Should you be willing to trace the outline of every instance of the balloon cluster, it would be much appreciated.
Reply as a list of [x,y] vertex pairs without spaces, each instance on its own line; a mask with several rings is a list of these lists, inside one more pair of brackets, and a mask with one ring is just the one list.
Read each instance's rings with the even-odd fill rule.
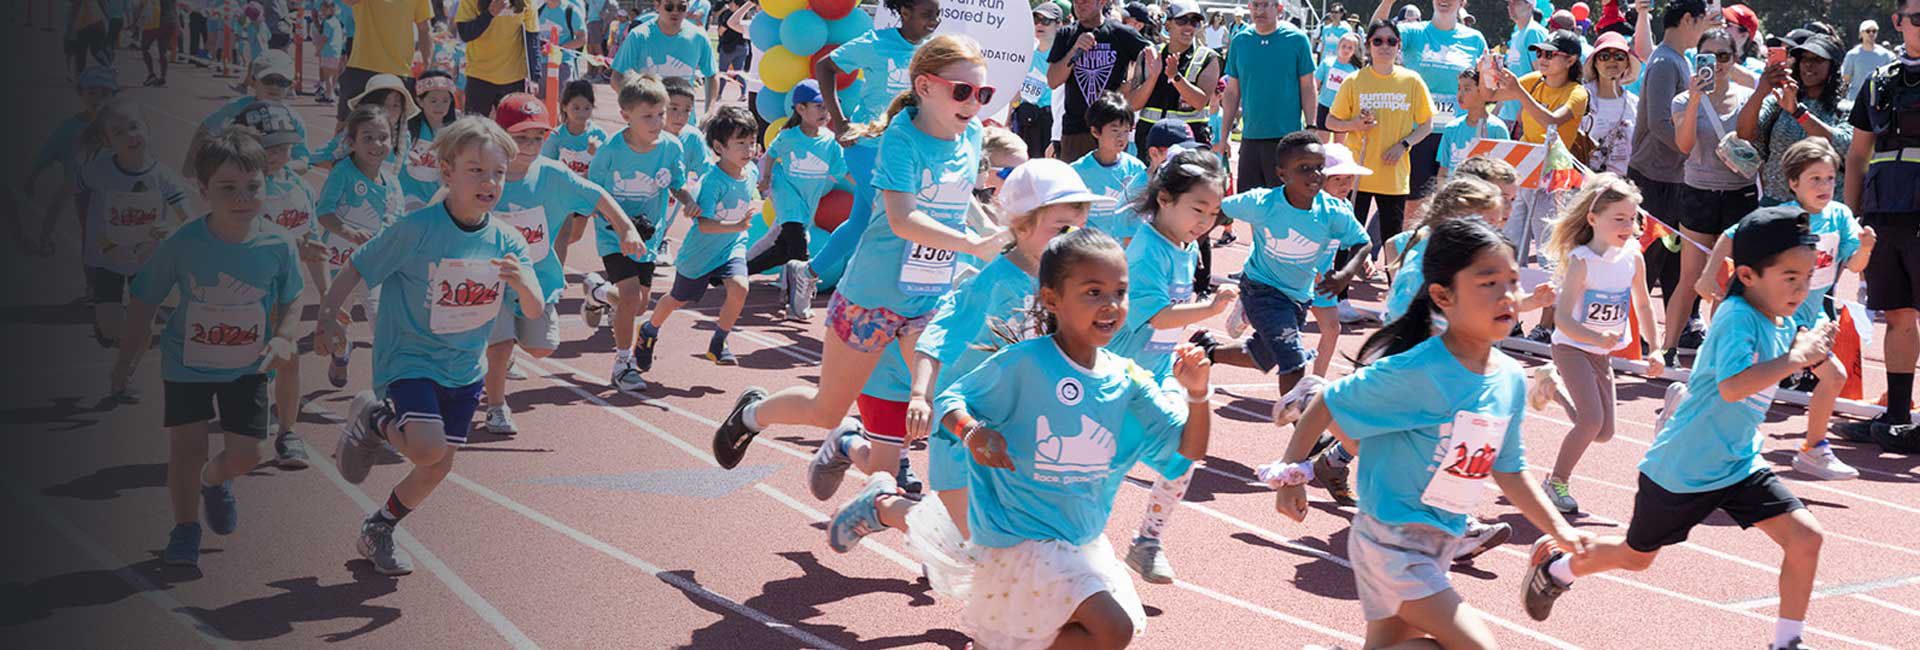
[[[755,106],[761,117],[772,123],[775,131],[782,126],[790,110],[787,93],[800,81],[812,76],[815,63],[838,46],[872,29],[872,17],[865,12],[857,10],[858,0],[766,0],[749,27],[749,37],[754,47],[764,51],[758,69],[763,88],[757,95]],[[857,80],[856,75],[842,74],[833,80],[835,88],[844,90]],[[829,80],[820,80],[824,88]]]

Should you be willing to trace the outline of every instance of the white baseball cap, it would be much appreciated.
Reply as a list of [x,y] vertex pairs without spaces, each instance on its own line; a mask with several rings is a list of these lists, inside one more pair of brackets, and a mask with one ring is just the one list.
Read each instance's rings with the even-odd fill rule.
[[1864,32],[1865,31],[1872,30],[1877,32],[1879,30],[1879,26],[1875,20],[1871,19],[1867,19],[1860,23],[1858,31]]
[[999,190],[1001,204],[1009,214],[1024,214],[1046,206],[1063,203],[1090,203],[1104,205],[1113,203],[1112,199],[1091,192],[1074,169],[1063,161],[1041,157],[1022,164],[1013,170]]

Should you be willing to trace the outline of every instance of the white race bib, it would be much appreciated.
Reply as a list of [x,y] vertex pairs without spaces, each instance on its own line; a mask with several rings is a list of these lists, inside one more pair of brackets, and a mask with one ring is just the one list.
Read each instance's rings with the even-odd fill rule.
[[293,193],[290,192],[264,202],[262,217],[275,230],[291,238],[296,238],[300,235],[308,233],[312,229],[313,218],[311,206],[304,202],[295,200]]
[[590,151],[580,150],[573,150],[562,148],[559,152],[558,160],[570,170],[579,175],[584,176],[588,173],[589,166],[594,154]]
[[138,270],[163,239],[162,220],[164,201],[157,192],[113,192],[109,191],[96,194],[105,202],[105,216],[98,239],[101,254],[108,268],[124,274],[132,274]]
[[1434,110],[1433,124],[1440,125],[1448,124],[1453,120],[1458,109],[1458,97],[1454,94],[1445,94],[1435,93],[1430,95]]
[[424,140],[415,140],[407,157],[406,168],[408,175],[417,181],[425,183],[438,183],[440,179],[437,159],[434,154],[433,142]]
[[1485,481],[1490,475],[1508,427],[1509,418],[1460,411],[1451,423],[1442,425],[1440,441],[1433,456],[1439,461],[1421,498],[1423,504],[1446,511],[1470,515],[1488,500],[1492,489]]
[[[1179,328],[1155,329],[1149,342],[1145,347],[1144,352],[1159,354],[1171,353],[1179,343],[1185,339],[1186,327]],[[1170,305],[1175,305],[1187,303],[1192,299],[1192,288],[1191,281],[1175,284],[1169,292]]]
[[1808,285],[1814,292],[1833,286],[1837,280],[1840,262],[1838,258],[1840,241],[1838,233],[1827,232],[1818,235],[1816,263]]
[[1606,331],[1624,325],[1627,321],[1630,290],[1624,288],[1614,290],[1586,289],[1582,300],[1580,313],[1582,322],[1591,328]]
[[224,370],[251,367],[259,363],[266,339],[264,338],[266,314],[261,305],[254,303],[225,305],[189,301],[185,308],[185,337],[182,361],[187,367],[212,370]]
[[929,247],[907,241],[899,279],[899,289],[908,295],[933,296],[943,295],[952,288],[956,257],[953,251]]
[[466,332],[488,325],[499,312],[505,283],[499,276],[499,271],[487,260],[459,259],[443,259],[430,265],[427,298],[430,330],[436,334],[454,334]]
[[549,227],[544,207],[536,207],[513,211],[499,211],[495,213],[502,221],[516,229],[523,237],[528,245],[527,254],[529,264],[537,263],[543,260],[550,254],[551,246]]
[[1350,72],[1342,70],[1330,68],[1328,73],[1327,86],[1328,90],[1337,92],[1338,90],[1350,76]]

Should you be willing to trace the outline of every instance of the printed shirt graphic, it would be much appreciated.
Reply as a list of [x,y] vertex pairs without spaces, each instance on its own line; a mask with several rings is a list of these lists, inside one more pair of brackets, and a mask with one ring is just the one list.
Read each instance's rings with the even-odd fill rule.
[[1435,119],[1435,112],[1426,84],[1419,75],[1406,68],[1396,66],[1390,75],[1381,75],[1369,67],[1353,75],[1339,90],[1329,116],[1340,119],[1354,119],[1362,109],[1372,110],[1378,121],[1374,128],[1364,132],[1351,132],[1344,134],[1342,142],[1357,153],[1362,165],[1374,171],[1371,175],[1361,176],[1357,187],[1359,191],[1395,196],[1409,194],[1411,156],[1403,155],[1392,165],[1383,161],[1385,151],[1412,133],[1416,126]]
[[382,307],[375,325],[373,379],[376,392],[384,397],[387,384],[402,378],[425,378],[450,389],[479,382],[484,374],[483,354],[491,336],[491,319],[499,313],[503,296],[512,292],[490,261],[511,255],[525,259],[526,244],[517,232],[491,217],[471,231],[460,227],[440,202],[399,219],[358,250],[350,261],[369,286],[378,286]]
[[1315,194],[1311,209],[1303,210],[1290,205],[1281,188],[1258,188],[1229,197],[1222,204],[1222,212],[1230,218],[1247,221],[1254,229],[1254,250],[1247,269],[1248,279],[1279,290],[1296,302],[1309,302],[1313,296],[1313,285],[1322,270],[1322,261],[1330,251],[1344,249],[1367,241],[1366,232],[1353,215],[1351,207],[1323,192]]
[[1000,351],[939,395],[934,406],[938,418],[962,406],[984,425],[1002,434],[1016,469],[1008,470],[971,466],[969,483],[975,497],[970,503],[968,519],[974,542],[988,548],[1007,548],[1027,540],[1056,540],[1083,545],[1104,531],[1115,494],[1128,469],[1142,459],[1176,454],[1187,412],[1178,399],[1163,393],[1145,370],[1107,350],[1099,351],[1093,369],[1082,368],[1062,354],[1052,336],[1020,342]]
[[[401,213],[398,180],[383,168],[381,182],[375,182],[367,178],[352,161],[344,161],[331,169],[316,206],[316,214],[334,214],[346,225],[356,227],[376,236]],[[325,247],[326,263],[330,273],[336,273],[347,264],[358,248],[353,242],[329,232],[324,232],[319,242]]]
[[[838,47],[828,56],[844,73],[862,75],[862,79],[853,88],[858,94],[839,94],[843,113],[851,123],[871,122],[878,118],[894,98],[910,86],[909,64],[916,46],[902,37],[896,27],[869,31]],[[861,146],[877,146],[877,138],[860,140]]]
[[1760,362],[1769,361],[1788,352],[1797,327],[1790,318],[1776,323],[1738,296],[1732,296],[1718,308],[1687,384],[1688,394],[1655,437],[1638,469],[1665,490],[1677,493],[1698,493],[1721,489],[1770,466],[1760,454],[1763,442],[1758,431],[1778,387],[1774,385],[1732,403],[1723,399],[1717,384]]
[[1134,236],[1136,229],[1142,225],[1140,218],[1130,207],[1131,202],[1146,188],[1147,176],[1145,164],[1131,154],[1121,152],[1112,166],[1100,164],[1094,153],[1089,153],[1071,164],[1089,190],[1113,200],[1109,205],[1094,204],[1089,207],[1087,225],[1105,232],[1122,241]]
[[1127,248],[1129,306],[1126,321],[1106,348],[1132,360],[1148,371],[1157,383],[1171,375],[1173,346],[1168,344],[1168,337],[1152,327],[1151,320],[1167,307],[1189,301],[1192,297],[1193,269],[1198,260],[1198,249],[1196,244],[1177,245],[1149,224],[1139,229]]
[[1320,65],[1315,74],[1319,85],[1318,103],[1322,106],[1331,107],[1341,85],[1356,72],[1357,68],[1345,62],[1327,62]]
[[[990,262],[975,275],[942,299],[938,312],[918,339],[916,351],[939,360],[942,364],[934,386],[936,395],[988,359],[993,353],[980,347],[1004,348],[1012,343],[1038,337],[1038,333],[1031,313],[1038,281],[1003,255]],[[939,428],[933,434],[952,436],[952,432]],[[1008,341],[1000,332],[1012,335],[1013,341]]]
[[[1819,239],[1815,266],[1808,280],[1809,293],[1793,315],[1796,326],[1811,328],[1827,318],[1825,306],[1839,277],[1840,270],[1859,249],[1861,227],[1852,210],[1836,199],[1830,202],[1820,213],[1810,215],[1810,229]],[[1737,223],[1726,231],[1726,236],[1731,237],[1738,227]],[[1790,201],[1781,207],[1800,207],[1798,201]]]
[[79,189],[89,195],[86,236],[82,260],[88,266],[104,268],[123,275],[131,275],[138,271],[177,224],[173,210],[184,201],[184,183],[165,165],[153,161],[145,170],[131,171],[122,169],[112,154],[104,154],[85,164],[79,179]]
[[[701,213],[700,222],[711,221],[731,225],[759,217],[763,203],[757,189],[759,181],[757,171],[752,165],[742,169],[743,178],[736,178],[717,169],[702,181],[697,199]],[[733,259],[745,259],[747,236],[745,231],[726,233],[708,233],[700,230],[698,222],[690,226],[680,247],[674,264],[677,274],[687,278],[699,278]]]
[[1403,41],[1402,55],[1406,66],[1418,72],[1433,97],[1435,119],[1441,123],[1450,122],[1457,109],[1458,77],[1461,72],[1474,66],[1480,57],[1487,52],[1486,40],[1478,30],[1460,24],[1450,30],[1437,29],[1429,22],[1420,22],[1401,26]]
[[[917,209],[951,228],[961,230],[978,170],[982,129],[978,121],[969,124],[966,131],[952,141],[930,137],[912,124],[914,110],[910,108],[894,120],[881,138],[883,149],[889,153],[878,162],[872,185],[875,190],[914,193]],[[884,212],[884,201],[874,200],[874,213],[850,262],[840,290],[848,301],[865,308],[887,308],[910,318],[927,313],[936,307],[940,296],[951,289],[955,253],[915,244],[896,236]]]
[[310,235],[318,236],[321,232],[316,218],[316,195],[303,177],[295,174],[289,169],[283,169],[282,174],[266,177],[262,221],[270,228],[290,241],[296,242],[302,237]]
[[[1459,536],[1465,533],[1468,515],[1428,503],[1425,498],[1436,474],[1451,468],[1471,476],[1483,469],[1503,473],[1520,471],[1526,466],[1521,431],[1526,389],[1524,372],[1518,362],[1503,354],[1489,355],[1493,367],[1483,376],[1461,365],[1438,337],[1432,337],[1397,355],[1386,357],[1332,382],[1322,396],[1340,428],[1360,444],[1357,490],[1360,510],[1390,525],[1423,524]],[[1488,445],[1496,448],[1490,468],[1474,455]],[[1472,436],[1461,436],[1462,415],[1475,430]],[[1455,439],[1466,444],[1472,438],[1462,464]]]
[[515,229],[527,244],[528,255],[548,304],[556,303],[566,287],[563,268],[557,255],[552,254],[553,238],[558,236],[571,214],[594,214],[600,194],[597,187],[554,160],[543,156],[534,160],[522,180],[506,182],[494,214],[505,224]]
[[715,48],[704,30],[689,22],[684,24],[678,34],[668,35],[656,23],[637,26],[630,31],[610,64],[614,71],[652,74],[661,77],[678,77],[690,79],[698,86],[717,73]]
[[291,241],[267,228],[255,227],[244,241],[235,245],[213,236],[204,219],[195,219],[180,228],[158,248],[150,261],[132,280],[133,295],[148,304],[160,304],[178,290],[181,304],[170,315],[160,340],[163,379],[172,382],[225,382],[255,373],[266,343],[274,336],[268,316],[273,308],[295,302],[304,287]]
[[1437,132],[1442,134],[1441,146],[1436,153],[1437,162],[1443,168],[1454,169],[1467,159],[1473,146],[1481,139],[1510,139],[1511,135],[1507,125],[1501,120],[1490,116],[1480,124],[1469,123],[1469,116],[1463,111]]
[[1117,90],[1127,77],[1133,63],[1151,43],[1136,31],[1115,21],[1108,21],[1090,30],[1073,21],[1058,30],[1047,59],[1049,63],[1065,60],[1081,33],[1092,33],[1096,40],[1096,45],[1080,54],[1073,60],[1069,77],[1062,87],[1065,102],[1062,132],[1069,134],[1087,133],[1085,117],[1089,105],[1105,91]]
[[[657,226],[654,236],[648,242],[649,252],[635,261],[654,262],[659,243],[666,235],[665,221],[668,208],[669,190],[682,188],[687,181],[680,139],[662,131],[651,150],[644,153],[634,150],[627,142],[623,130],[611,137],[589,164],[588,180],[606,189],[630,218],[643,219]],[[618,240],[610,225],[601,223],[594,230],[597,255],[604,256],[620,252]]]
[[808,137],[798,127],[781,130],[768,150],[771,198],[778,223],[800,223],[811,224],[819,202],[848,172],[843,150],[829,131],[823,129],[818,136]]
[[552,131],[547,141],[543,144],[541,155],[559,161],[574,173],[584,176],[588,173],[590,163],[597,152],[611,137],[605,130],[590,120],[585,130],[577,135],[564,126]]

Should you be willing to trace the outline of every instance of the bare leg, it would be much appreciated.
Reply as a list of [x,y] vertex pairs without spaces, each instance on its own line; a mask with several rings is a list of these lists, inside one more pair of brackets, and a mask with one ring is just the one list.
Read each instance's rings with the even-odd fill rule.
[[726,297],[718,317],[717,324],[720,329],[726,331],[733,330],[742,311],[748,292],[748,283],[746,277],[729,277],[724,282],[726,289]]
[[390,438],[394,445],[414,466],[402,480],[393,488],[393,494],[409,509],[417,508],[450,472],[453,464],[454,447],[446,441],[443,427],[438,423],[417,421],[407,423],[398,435]]
[[[1484,620],[1472,606],[1464,602],[1454,590],[1449,590],[1421,599],[1403,603],[1396,617],[1428,635],[1441,647],[1451,650],[1497,648],[1498,644]],[[1374,647],[1370,637],[1367,647]],[[1420,646],[1394,646],[1399,647],[1424,647]]]
[[971,538],[967,520],[968,492],[965,488],[954,490],[941,490],[934,492],[945,506],[950,518],[960,532],[962,540]]
[[[1703,273],[1707,257],[1705,252],[1694,246],[1683,243],[1681,247],[1681,265],[1680,279],[1673,295],[1668,297],[1665,310],[1662,349],[1675,349],[1679,337],[1685,328],[1693,304],[1697,297],[1694,286]],[[1714,237],[1682,227],[1679,232],[1683,238],[1709,245],[1714,241]]]
[[1312,365],[1312,375],[1328,378],[1333,359],[1336,354],[1342,327],[1337,317],[1337,309],[1330,307],[1314,307],[1310,310],[1320,331],[1318,338],[1315,360]]
[[1108,592],[1104,591],[1089,597],[1079,605],[1052,645],[1052,650],[1106,650],[1124,648],[1131,643],[1133,632],[1133,622],[1119,602]]
[[641,313],[646,310],[649,297],[649,288],[640,286],[637,278],[628,278],[616,284],[617,296],[613,296],[615,308],[615,318],[612,325],[617,350],[629,350],[633,348],[635,340],[635,322]]
[[1814,367],[1814,373],[1819,381],[1810,397],[1807,409],[1807,421],[1806,436],[1803,447],[1810,448],[1825,440],[1827,436],[1829,424],[1834,405],[1847,379],[1846,371],[1835,358],[1830,358]]
[[1782,547],[1784,553],[1778,583],[1780,600],[1778,617],[1804,622],[1816,574],[1824,535],[1822,528],[1809,511],[1803,508],[1759,522],[1756,526]]
[[[780,424],[802,425],[827,430],[836,427],[849,411],[863,385],[884,352],[884,348],[870,352],[858,352],[836,336],[824,336],[823,356],[820,368],[821,382],[818,387],[795,386],[773,393],[755,406],[756,419],[764,427]],[[901,349],[907,349],[904,340]]]
[[199,494],[201,471],[206,462],[209,449],[208,436],[212,434],[211,422],[200,422],[169,428],[170,451],[167,469],[167,483],[174,519],[177,524],[198,522],[200,514]]
[[[516,341],[508,340],[489,345],[486,350],[487,370],[484,378],[485,406],[489,409],[497,408],[505,405],[507,372],[512,364]],[[512,316],[504,314],[498,318],[512,318]]]

